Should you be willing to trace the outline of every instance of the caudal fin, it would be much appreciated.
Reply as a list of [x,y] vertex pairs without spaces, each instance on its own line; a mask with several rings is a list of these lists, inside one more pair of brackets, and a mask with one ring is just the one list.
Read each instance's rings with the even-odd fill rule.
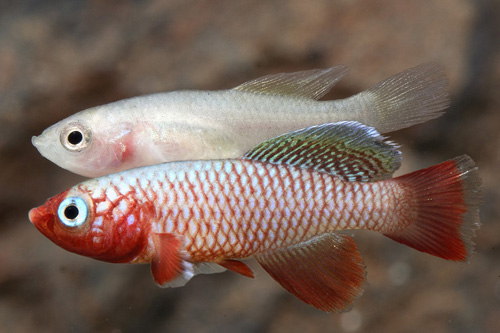
[[414,215],[402,223],[406,226],[400,230],[383,233],[394,240],[419,250],[448,260],[463,261],[467,260],[473,249],[473,244],[472,240],[475,230],[479,228],[479,210],[481,181],[479,177],[477,168],[470,157],[463,155],[452,160],[396,178],[398,182],[405,185],[413,195],[417,207]]
[[448,93],[448,81],[442,68],[434,63],[426,63],[397,74],[373,86],[369,89],[349,98],[350,102],[359,106],[362,122],[374,127],[381,133],[394,131],[414,125],[439,117],[450,104]]

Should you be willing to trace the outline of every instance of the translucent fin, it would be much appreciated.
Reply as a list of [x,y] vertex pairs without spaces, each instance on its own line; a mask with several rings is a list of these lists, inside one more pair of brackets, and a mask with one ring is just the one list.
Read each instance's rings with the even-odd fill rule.
[[322,235],[305,242],[283,249],[279,249],[273,252],[268,252],[257,255],[256,259],[269,274],[288,291],[303,301],[323,311],[341,311],[348,310],[355,298],[361,295],[365,282],[365,272],[362,258],[353,239],[345,235],[331,233]]
[[401,154],[394,143],[387,141],[374,129],[356,122],[337,122],[314,126],[284,134],[261,143],[245,154],[243,158],[276,164],[285,164],[330,173],[349,181],[374,181],[391,178],[394,171],[398,169],[401,163]]
[[209,274],[220,273],[226,271],[225,268],[215,263],[207,262],[201,262],[199,263],[188,263],[188,267],[190,267],[191,274],[183,274],[179,276],[173,280],[160,286],[164,288],[169,287],[175,288],[173,287],[179,287],[183,286],[194,276],[198,274]]
[[448,92],[448,81],[442,67],[434,63],[426,63],[397,74],[377,84],[369,89],[339,102],[348,103],[347,107],[360,111],[360,119],[364,123],[369,124],[382,133],[394,131],[427,121],[441,116],[450,103]]
[[319,69],[295,72],[293,73],[283,73],[265,76],[242,84],[234,88],[236,90],[262,94],[268,94],[287,95],[315,99],[319,99],[327,93],[341,78],[347,74],[348,70],[347,66],[336,66],[326,69]]
[[396,178],[397,182],[405,184],[413,197],[416,204],[415,213],[406,217],[402,216],[402,228],[383,233],[392,239],[421,251],[449,260],[464,261],[468,259],[473,249],[473,244],[472,240],[475,230],[479,228],[479,211],[481,184],[478,171],[470,157],[463,155],[452,160]]

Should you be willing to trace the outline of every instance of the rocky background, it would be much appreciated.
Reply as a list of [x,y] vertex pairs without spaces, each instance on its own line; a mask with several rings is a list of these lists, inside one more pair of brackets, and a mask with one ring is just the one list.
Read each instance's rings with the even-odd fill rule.
[[[314,0],[275,1],[163,0],[131,1],[8,0],[0,2],[0,331],[5,332],[300,332],[496,332],[500,330],[500,78],[500,1],[488,0],[397,1]],[[85,108],[137,95],[180,89],[223,89],[266,74],[347,64],[352,71],[338,84],[328,99],[350,96],[397,72],[427,61],[441,62],[449,76],[452,104],[444,117],[390,135],[404,147],[403,173],[467,153],[477,161],[484,184],[484,203],[481,213],[482,226],[475,239],[477,251],[470,264],[447,262],[413,250],[372,232],[356,233],[356,239],[367,266],[369,284],[350,312],[339,314],[324,313],[300,302],[274,282],[254,261],[250,261],[258,276],[252,280],[230,273],[196,277],[185,288],[161,289],[154,284],[147,265],[123,265],[102,263],[66,252],[45,239],[28,221],[27,211],[56,193],[83,180],[42,158],[30,143],[31,137],[55,122]]]

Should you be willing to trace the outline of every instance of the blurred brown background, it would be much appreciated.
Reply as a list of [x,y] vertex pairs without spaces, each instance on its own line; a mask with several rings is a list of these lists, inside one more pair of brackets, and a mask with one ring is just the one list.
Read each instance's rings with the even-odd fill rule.
[[[156,332],[500,332],[500,104],[500,1],[492,0],[397,1],[314,0],[276,1],[115,1],[24,0],[0,2],[0,332],[87,331],[124,332],[145,331]],[[467,153],[477,161],[484,184],[484,204],[481,211],[482,227],[476,236],[476,254],[469,264],[447,262],[413,250],[372,232],[356,233],[356,239],[367,266],[369,284],[363,296],[356,301],[352,311],[341,314],[323,313],[298,301],[272,280],[253,260],[249,262],[258,274],[254,280],[228,273],[196,277],[183,288],[161,289],[155,286],[147,265],[117,265],[102,263],[66,252],[45,239],[28,221],[27,210],[44,202],[47,198],[82,180],[41,157],[31,145],[30,138],[55,122],[85,108],[141,94],[180,89],[223,89],[266,74],[347,64],[351,69],[350,75],[337,84],[329,98],[340,98],[352,95],[397,72],[429,60],[443,64],[451,82],[452,106],[442,118],[391,134],[392,138],[403,145],[403,173]]]

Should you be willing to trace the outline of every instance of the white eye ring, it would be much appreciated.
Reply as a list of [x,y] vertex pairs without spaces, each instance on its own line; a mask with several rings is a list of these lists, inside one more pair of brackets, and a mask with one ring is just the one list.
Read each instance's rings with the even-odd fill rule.
[[78,121],[74,121],[67,124],[61,132],[60,137],[60,141],[64,148],[72,152],[79,152],[85,150],[91,144],[92,138],[92,131],[83,123]]
[[58,216],[61,222],[65,225],[69,227],[77,227],[83,224],[87,219],[89,213],[87,204],[82,198],[76,197],[68,197],[61,202],[58,208]]

